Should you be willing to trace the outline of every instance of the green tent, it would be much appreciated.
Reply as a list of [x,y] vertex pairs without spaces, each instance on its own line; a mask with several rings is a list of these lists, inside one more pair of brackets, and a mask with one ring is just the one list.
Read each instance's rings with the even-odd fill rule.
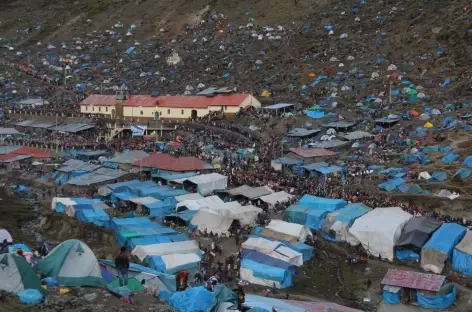
[[56,278],[61,285],[68,286],[86,286],[105,287],[98,261],[93,252],[86,244],[81,241],[72,239],[74,240],[68,240],[60,244],[55,248],[43,259],[36,264],[36,269],[46,276]]
[[16,293],[25,289],[36,289],[40,291],[45,291],[41,286],[40,280],[31,266],[23,257],[15,254],[0,254],[0,290],[12,293]]
[[[127,288],[131,291],[144,291],[145,289],[145,287],[141,284],[140,280],[139,282],[136,278],[129,278]],[[120,287],[119,281],[119,277],[108,284],[110,287],[115,289]]]

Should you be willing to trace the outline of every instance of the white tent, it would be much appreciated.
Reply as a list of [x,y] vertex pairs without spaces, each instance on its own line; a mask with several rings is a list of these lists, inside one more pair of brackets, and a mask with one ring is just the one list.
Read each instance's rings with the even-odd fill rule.
[[217,173],[212,173],[208,174],[204,174],[192,177],[185,179],[187,181],[191,182],[197,186],[197,191],[202,195],[207,195],[211,193],[216,190],[222,190],[227,189],[228,177]]
[[13,241],[13,239],[10,233],[5,229],[0,227],[0,242],[4,242],[2,241],[7,240],[8,243],[12,243]]
[[259,198],[259,199],[268,204],[273,206],[274,205],[278,202],[278,203],[282,203],[288,201],[292,196],[292,195],[287,193],[284,191],[279,191],[281,192],[277,192],[266,195]]
[[167,272],[172,271],[179,268],[185,267],[189,265],[197,263],[198,264],[200,263],[201,259],[199,256],[193,253],[187,254],[182,254],[178,253],[180,254],[173,254],[160,256],[162,261],[165,266],[165,271]]
[[204,198],[203,196],[198,193],[189,193],[187,194],[186,194],[174,197],[176,201],[180,203],[180,202],[188,200],[195,200]]
[[424,171],[422,172],[418,175],[418,179],[420,180],[423,179],[427,180],[431,178],[431,176],[428,172]]
[[147,245],[140,245],[133,249],[132,254],[138,257],[142,261],[148,256],[159,256],[173,254],[185,254],[196,253],[200,252],[199,247],[196,241],[191,240],[187,241],[177,242],[157,244]]
[[56,210],[57,204],[62,204],[64,207],[76,204],[77,203],[70,198],[54,197],[53,198],[51,202],[51,210]]
[[190,200],[186,200],[179,202],[176,206],[176,211],[181,211],[186,209],[191,210],[199,210],[203,207],[207,207],[209,208],[220,205],[222,205],[225,203],[218,196],[214,195],[210,196],[199,199]]
[[275,232],[282,233],[294,237],[298,238],[299,241],[304,242],[309,236],[313,236],[309,228],[305,226],[299,224],[291,223],[280,220],[271,220],[269,224],[265,227]]
[[133,198],[128,201],[130,201],[138,205],[144,205],[153,203],[158,202],[160,202],[161,201],[153,197],[148,196],[146,197]]
[[206,231],[209,233],[217,234],[219,235],[227,233],[234,219],[229,211],[222,210],[216,211],[203,208],[198,211],[191,221],[191,225],[196,227],[200,231]]
[[255,224],[257,219],[258,214],[262,213],[264,211],[260,208],[256,207],[252,205],[249,205],[245,206],[241,206],[233,208],[230,212],[233,218],[234,219],[239,221],[242,226]]
[[9,293],[16,293],[25,289],[34,289],[41,290],[41,283],[34,270],[24,257],[14,254],[4,253],[6,254],[0,254],[0,291],[5,291]]
[[297,266],[303,265],[303,256],[302,254],[287,247],[277,241],[272,241],[264,238],[258,237],[251,237],[242,244],[242,248],[245,249],[254,250],[269,256],[273,258],[279,259],[287,263]]
[[356,220],[348,232],[358,241],[357,243],[351,242],[351,245],[356,245],[361,243],[365,250],[374,256],[380,256],[393,262],[394,256],[394,247],[397,240],[400,235],[404,225],[413,216],[398,207],[391,207],[387,208],[376,208],[357,219]]

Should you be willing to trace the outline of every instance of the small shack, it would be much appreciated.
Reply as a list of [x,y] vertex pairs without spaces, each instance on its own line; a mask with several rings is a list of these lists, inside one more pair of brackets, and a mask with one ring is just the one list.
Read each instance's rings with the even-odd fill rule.
[[387,303],[393,304],[406,303],[414,303],[423,308],[441,310],[449,307],[456,301],[456,288],[455,284],[449,283],[443,275],[430,274],[396,269],[389,269],[381,283],[383,300]]

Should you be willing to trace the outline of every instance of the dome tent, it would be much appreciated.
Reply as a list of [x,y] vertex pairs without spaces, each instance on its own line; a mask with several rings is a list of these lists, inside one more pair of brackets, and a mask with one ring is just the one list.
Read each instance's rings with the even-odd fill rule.
[[0,254],[0,290],[12,293],[16,293],[26,289],[36,289],[42,291],[41,283],[38,276],[35,273],[33,269],[23,257],[15,254]]
[[6,239],[8,243],[12,243],[13,241],[12,235],[5,229],[1,227],[0,228],[0,242],[2,242]]
[[56,278],[61,285],[70,286],[89,286],[104,287],[105,285],[101,273],[98,261],[93,252],[86,244],[78,240],[72,239],[64,242],[55,247],[46,257],[38,262],[36,267],[40,272],[46,276]]

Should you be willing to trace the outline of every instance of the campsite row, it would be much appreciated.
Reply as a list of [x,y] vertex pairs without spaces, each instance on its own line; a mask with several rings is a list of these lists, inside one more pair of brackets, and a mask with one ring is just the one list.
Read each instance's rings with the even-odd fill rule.
[[373,256],[392,261],[396,258],[401,261],[416,261],[421,260],[421,266],[424,270],[439,274],[443,271],[445,264],[451,261],[453,269],[467,275],[472,275],[472,268],[469,264],[472,257],[472,233],[465,227],[455,223],[445,223],[426,216],[415,217],[398,207],[378,208],[373,209],[361,203],[355,203],[347,204],[346,200],[338,199],[321,198],[311,195],[304,195],[297,204],[288,207],[284,213],[285,220],[307,226],[309,229],[320,232],[322,237],[329,240],[339,242],[346,242],[353,246],[362,245],[363,249]]

